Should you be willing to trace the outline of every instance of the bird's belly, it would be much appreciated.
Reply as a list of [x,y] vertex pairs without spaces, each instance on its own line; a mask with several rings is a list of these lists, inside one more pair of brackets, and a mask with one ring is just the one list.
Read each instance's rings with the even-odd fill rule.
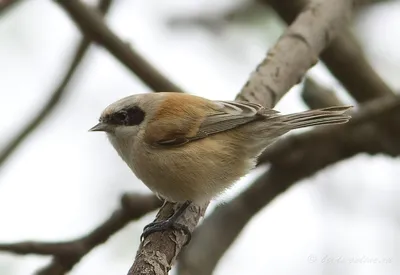
[[228,150],[212,150],[215,148],[209,144],[203,144],[206,142],[212,142],[212,140],[207,139],[200,142],[194,142],[183,147],[151,151],[156,149],[142,150],[138,150],[137,154],[141,154],[133,162],[132,170],[152,191],[169,201],[177,202],[181,202],[189,200],[198,203],[207,202],[227,189],[241,177],[245,175],[254,165],[254,161],[248,159],[242,155],[236,154]]

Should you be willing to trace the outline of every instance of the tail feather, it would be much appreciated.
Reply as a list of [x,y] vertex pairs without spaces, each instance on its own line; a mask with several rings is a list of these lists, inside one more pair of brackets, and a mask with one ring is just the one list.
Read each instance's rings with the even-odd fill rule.
[[348,122],[351,117],[344,113],[349,110],[352,106],[336,106],[334,107],[330,107],[321,109],[311,110],[303,112],[287,115],[283,115],[281,118],[284,123],[290,126],[291,129],[295,129],[312,126],[318,125],[339,124]]

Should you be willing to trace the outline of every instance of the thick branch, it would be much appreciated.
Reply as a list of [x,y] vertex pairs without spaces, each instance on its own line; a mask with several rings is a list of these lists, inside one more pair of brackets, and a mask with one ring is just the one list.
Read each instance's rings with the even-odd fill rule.
[[99,13],[79,0],[53,0],[61,5],[71,18],[85,35],[93,41],[104,47],[132,72],[151,89],[156,92],[168,91],[183,92],[183,90],[169,80],[157,70],[136,52],[132,49],[130,45],[122,40],[112,32],[104,22]]
[[351,10],[352,1],[348,0],[332,1],[317,0],[310,1],[310,5],[293,21],[293,23],[279,39],[274,47],[269,51],[267,56],[252,75],[241,92],[236,99],[257,102],[269,107],[273,107],[278,101],[291,87],[300,82],[307,70],[317,63],[319,55],[329,44],[336,35],[343,25],[347,23],[348,16]]
[[[246,100],[260,103],[269,107],[273,107],[284,94],[294,85],[299,82],[305,73],[317,60],[318,55],[336,34],[340,27],[345,21],[351,5],[347,0],[334,1],[336,2],[326,1],[322,2],[318,1],[303,12],[293,24],[282,36],[251,76],[248,82],[237,97],[237,100]],[[185,240],[183,232],[173,231],[150,235],[142,244],[129,274],[167,274],[180,251]],[[194,229],[192,221],[197,222],[206,209],[206,205],[201,207],[194,207],[185,213],[185,219],[179,222],[188,226],[190,230]],[[158,213],[162,217],[170,217],[172,205],[168,204]]]
[[[0,168],[5,162],[25,140],[28,136],[36,130],[45,120],[58,105],[67,92],[68,91],[67,87],[80,63],[81,63],[90,45],[90,41],[83,37],[76,49],[71,62],[62,80],[42,108],[24,128],[19,131],[3,149],[0,150]],[[112,1],[110,0],[102,0],[99,5],[99,9],[102,14],[106,13],[110,6]]]
[[269,147],[259,160],[263,163],[269,162],[271,165],[269,170],[259,178],[246,190],[228,204],[217,207],[214,211],[202,224],[196,232],[191,243],[180,258],[179,275],[186,275],[193,274],[202,275],[211,274],[219,260],[252,217],[274,199],[298,181],[313,174],[329,165],[348,158],[359,153],[366,153],[371,154],[384,153],[391,156],[398,156],[400,152],[400,132],[388,138],[387,135],[383,138],[379,133],[379,128],[382,121],[393,121],[393,117],[400,116],[400,98],[390,98],[381,99],[367,104],[355,114],[350,122],[341,126],[335,126],[316,129],[297,136],[293,136],[280,140],[273,146]]
[[[346,29],[337,36],[321,55],[322,60],[331,72],[343,85],[356,100],[362,102],[381,96],[394,96],[393,92],[379,76],[374,70],[366,58],[361,47],[352,33]],[[305,5],[306,0],[262,0],[267,4],[271,5],[280,16],[289,24],[295,20],[296,16],[301,12]],[[337,1],[325,1],[333,4]]]

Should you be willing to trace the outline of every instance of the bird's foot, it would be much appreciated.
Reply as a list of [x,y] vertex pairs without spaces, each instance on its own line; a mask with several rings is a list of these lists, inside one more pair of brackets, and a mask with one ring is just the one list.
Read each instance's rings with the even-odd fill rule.
[[143,232],[141,236],[141,240],[142,240],[151,234],[155,233],[156,232],[162,232],[170,230],[181,230],[186,234],[187,238],[184,244],[184,246],[188,244],[190,242],[191,238],[191,233],[187,226],[184,225],[176,222],[176,221],[170,219],[164,220],[166,221],[153,222],[145,226]]
[[169,230],[181,230],[186,234],[187,238],[185,244],[184,242],[184,246],[188,244],[190,242],[191,238],[191,233],[187,226],[184,225],[177,222],[179,218],[183,213],[190,205],[192,201],[185,201],[172,216],[166,220],[162,221],[153,222],[144,227],[144,230],[141,236],[141,241],[148,236],[153,233],[157,232],[161,232]]

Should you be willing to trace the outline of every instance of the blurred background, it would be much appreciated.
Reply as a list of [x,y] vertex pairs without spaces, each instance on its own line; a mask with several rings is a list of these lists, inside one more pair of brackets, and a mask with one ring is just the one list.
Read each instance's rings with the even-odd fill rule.
[[[127,191],[149,193],[148,189],[138,181],[108,143],[105,135],[88,133],[88,129],[96,123],[101,111],[110,103],[124,96],[151,91],[103,48],[93,45],[69,85],[60,103],[44,122],[0,167],[0,244],[26,240],[47,241],[66,241],[86,234],[109,216],[119,203],[120,196]],[[254,217],[217,266],[214,274],[366,274],[400,274],[400,186],[400,160],[382,155],[372,156],[361,154],[348,160],[338,163],[299,183],[280,196]],[[253,70],[287,26],[263,1],[243,0],[199,0],[195,1],[175,0],[115,0],[106,18],[111,29],[168,77],[188,92],[212,99],[233,100]],[[81,34],[60,6],[50,0],[26,0],[0,15],[0,150],[44,105],[69,63]],[[352,28],[373,67],[392,89],[400,90],[400,1],[372,1],[354,14]],[[154,218],[155,211],[137,222],[133,222],[83,258],[69,274],[126,274],[134,258],[143,226]],[[11,275],[31,274],[50,261],[50,257],[15,255],[0,252],[0,274]],[[344,102],[353,103],[344,90],[320,62],[308,73],[315,81],[335,91]],[[281,100],[276,109],[284,113],[300,111],[307,108],[300,98],[301,85],[297,85]],[[228,201],[267,168],[260,167],[209,207],[208,214],[217,205]],[[367,259],[357,263],[355,259]]]

